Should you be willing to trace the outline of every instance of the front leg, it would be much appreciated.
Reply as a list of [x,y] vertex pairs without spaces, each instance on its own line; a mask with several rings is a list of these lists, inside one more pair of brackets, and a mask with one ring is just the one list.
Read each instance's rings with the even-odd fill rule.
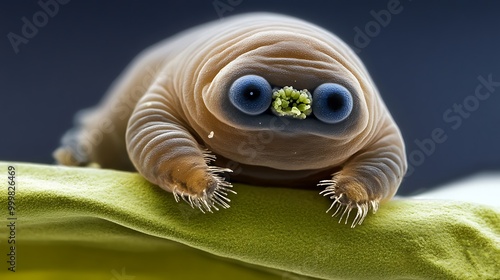
[[126,135],[127,149],[132,162],[138,171],[149,181],[172,193],[178,202],[181,198],[193,207],[197,207],[203,212],[208,211],[212,213],[212,209],[218,210],[217,205],[223,208],[228,208],[230,200],[226,197],[229,192],[236,193],[229,188],[233,186],[219,175],[224,172],[231,172],[231,169],[209,166],[210,161],[215,160],[215,156],[200,146],[190,132],[187,124],[182,121],[180,112],[169,94],[163,90],[157,89],[164,92],[158,93],[148,92],[138,103],[129,121]]
[[327,196],[334,201],[326,212],[334,209],[333,216],[340,215],[340,223],[344,217],[346,225],[353,209],[356,210],[356,215],[353,219],[351,226],[352,227],[362,223],[371,208],[374,213],[378,210],[379,203],[386,201],[393,197],[397,190],[406,171],[407,166],[404,145],[399,132],[396,127],[388,126],[386,130],[381,132],[379,139],[350,158],[339,172],[332,174],[332,179],[321,181],[318,185],[326,188],[320,194]]

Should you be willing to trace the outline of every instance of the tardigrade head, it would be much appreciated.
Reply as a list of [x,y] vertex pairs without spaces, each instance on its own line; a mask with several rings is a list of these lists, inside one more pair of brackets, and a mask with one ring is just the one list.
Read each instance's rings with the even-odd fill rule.
[[373,139],[380,124],[390,117],[363,65],[351,49],[336,36],[321,28],[298,19],[270,14],[253,15],[224,20],[216,38],[205,44],[203,49],[192,59],[196,64],[194,93],[202,99],[196,101],[197,113],[187,116],[196,124],[192,125],[207,147],[215,153],[228,159],[248,165],[268,167],[281,170],[324,169],[341,164],[359,151]]

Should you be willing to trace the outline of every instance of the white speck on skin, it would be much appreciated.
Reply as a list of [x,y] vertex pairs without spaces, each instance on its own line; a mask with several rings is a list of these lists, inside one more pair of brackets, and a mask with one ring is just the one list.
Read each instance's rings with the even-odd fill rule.
[[208,136],[209,139],[210,137],[210,139],[214,137],[214,131],[211,131]]

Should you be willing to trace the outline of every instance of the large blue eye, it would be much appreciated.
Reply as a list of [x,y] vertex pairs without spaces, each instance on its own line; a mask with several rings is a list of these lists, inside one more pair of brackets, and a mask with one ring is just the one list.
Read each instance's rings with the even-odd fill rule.
[[353,99],[351,93],[344,87],[338,84],[330,83],[325,83],[316,88],[313,93],[313,99],[312,110],[317,119],[323,122],[332,124],[340,122],[347,118],[351,113],[353,106]]
[[229,90],[229,99],[234,106],[241,111],[249,115],[257,115],[263,113],[270,107],[272,100],[272,92],[271,85],[262,77],[255,75],[247,75],[241,77],[234,81]]

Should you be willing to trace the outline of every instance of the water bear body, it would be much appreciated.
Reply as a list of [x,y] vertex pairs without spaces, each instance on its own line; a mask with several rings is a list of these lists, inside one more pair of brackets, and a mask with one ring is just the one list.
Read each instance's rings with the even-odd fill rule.
[[[406,171],[406,160],[403,141],[398,128],[383,102],[365,67],[351,49],[336,36],[321,28],[301,20],[274,14],[249,14],[229,18],[188,30],[149,48],[139,55],[115,83],[99,106],[81,113],[76,128],[66,134],[55,156],[60,163],[68,165],[84,165],[94,162],[105,168],[136,170],[148,180],[205,211],[229,206],[228,192],[232,192],[231,185],[222,175],[235,170],[230,178],[247,183],[287,186],[305,186],[318,185],[324,188],[323,194],[333,200],[332,207],[337,206],[337,213],[349,214],[352,209],[358,210],[352,225],[360,224],[371,207],[375,211],[380,202],[390,199],[395,193]],[[260,114],[246,114],[233,105],[228,93],[236,79],[254,74],[263,78],[273,87],[289,86],[314,92],[320,85],[327,83],[337,84],[348,90],[352,100],[352,109],[345,119],[336,123],[325,123],[314,117],[296,119],[274,115],[267,111]]]

